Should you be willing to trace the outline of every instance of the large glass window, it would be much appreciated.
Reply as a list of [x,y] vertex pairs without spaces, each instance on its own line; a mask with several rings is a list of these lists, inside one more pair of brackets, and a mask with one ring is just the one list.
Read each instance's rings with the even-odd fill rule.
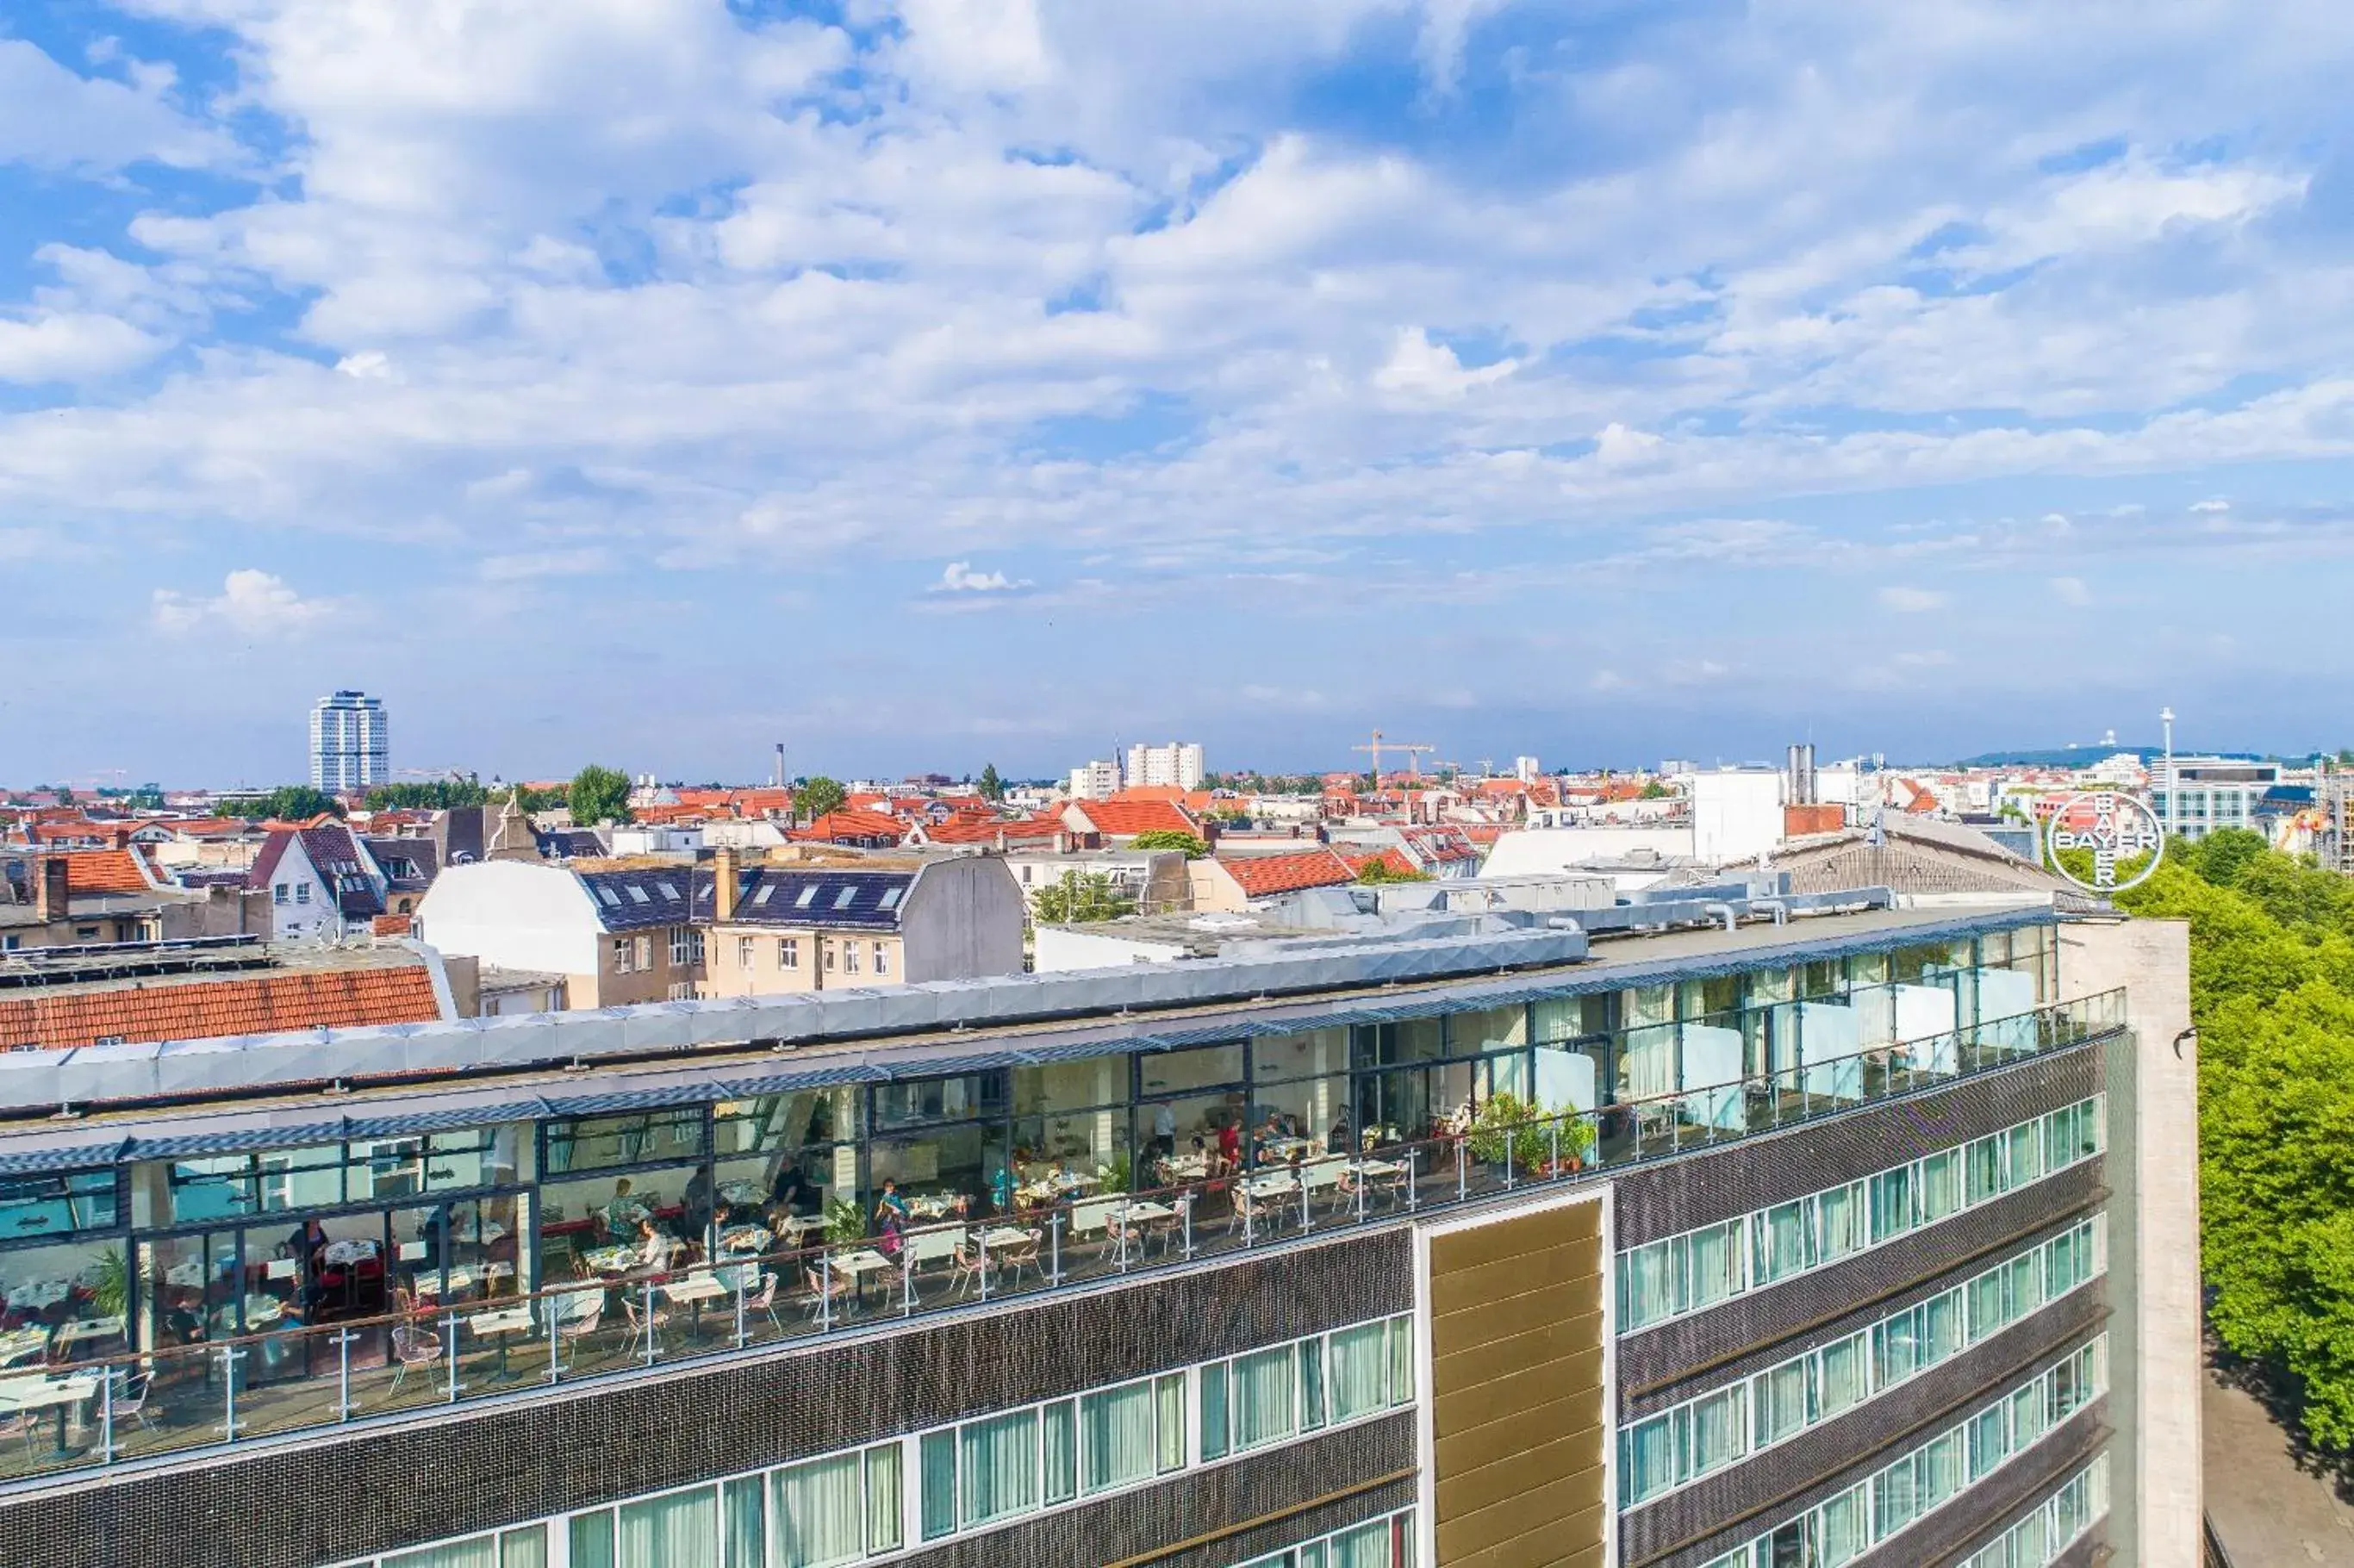
[[559,1118],[542,1124],[546,1153],[544,1170],[551,1175],[674,1160],[704,1154],[705,1107],[689,1104],[621,1115]]
[[852,1453],[789,1467],[772,1473],[769,1485],[780,1568],[824,1568],[853,1562],[864,1555],[867,1507],[862,1486],[861,1455]]
[[30,1237],[56,1238],[80,1232],[111,1230],[119,1221],[117,1173],[113,1169],[30,1174],[0,1178],[0,1242]]

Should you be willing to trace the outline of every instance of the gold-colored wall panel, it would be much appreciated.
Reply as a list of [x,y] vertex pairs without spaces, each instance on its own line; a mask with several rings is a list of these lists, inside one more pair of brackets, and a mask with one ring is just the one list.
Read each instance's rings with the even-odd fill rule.
[[1600,1200],[1561,1204],[1427,1235],[1432,1522],[1437,1568],[1599,1568],[1607,1549],[1607,1420],[1604,1297],[1606,1264]]

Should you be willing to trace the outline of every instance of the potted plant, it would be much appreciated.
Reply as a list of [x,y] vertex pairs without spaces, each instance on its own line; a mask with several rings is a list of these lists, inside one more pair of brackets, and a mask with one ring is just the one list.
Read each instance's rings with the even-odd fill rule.
[[1113,1195],[1129,1192],[1132,1189],[1132,1166],[1130,1154],[1123,1150],[1106,1163],[1098,1165],[1097,1172],[1101,1195]]
[[825,1207],[826,1224],[824,1233],[829,1242],[841,1246],[854,1245],[864,1240],[866,1232],[864,1212],[854,1201],[838,1197],[829,1201]]
[[1498,1092],[1479,1107],[1465,1138],[1472,1156],[1485,1164],[1502,1165],[1509,1149],[1511,1163],[1516,1170],[1534,1173],[1542,1170],[1551,1155],[1552,1136],[1538,1109],[1509,1093]]
[[128,1261],[123,1250],[110,1247],[102,1255],[91,1273],[91,1300],[100,1317],[127,1317],[130,1298],[131,1274]]

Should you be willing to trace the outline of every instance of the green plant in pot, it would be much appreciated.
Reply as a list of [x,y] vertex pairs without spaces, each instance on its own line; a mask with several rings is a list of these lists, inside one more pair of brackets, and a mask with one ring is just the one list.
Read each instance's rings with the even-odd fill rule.
[[1466,1138],[1472,1156],[1485,1164],[1503,1165],[1509,1149],[1511,1166],[1517,1170],[1534,1173],[1550,1159],[1553,1139],[1547,1124],[1537,1119],[1542,1114],[1538,1108],[1506,1092],[1493,1094],[1479,1111]]
[[825,1208],[826,1225],[824,1233],[829,1242],[838,1245],[852,1245],[864,1240],[866,1232],[864,1212],[856,1202],[849,1199],[836,1198],[827,1202]]
[[1108,1195],[1131,1192],[1133,1174],[1130,1154],[1124,1150],[1115,1155],[1108,1162],[1097,1166],[1101,1193]]
[[102,1255],[91,1275],[91,1300],[100,1317],[127,1317],[131,1294],[131,1270],[125,1255],[122,1250],[111,1248]]

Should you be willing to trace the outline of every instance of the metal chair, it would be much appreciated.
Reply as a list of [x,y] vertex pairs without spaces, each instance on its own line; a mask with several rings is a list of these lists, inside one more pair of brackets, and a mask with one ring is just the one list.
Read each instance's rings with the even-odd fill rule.
[[397,1395],[411,1367],[430,1367],[440,1363],[446,1349],[438,1334],[410,1323],[401,1323],[392,1330],[392,1345],[397,1363],[395,1378],[387,1396]]

